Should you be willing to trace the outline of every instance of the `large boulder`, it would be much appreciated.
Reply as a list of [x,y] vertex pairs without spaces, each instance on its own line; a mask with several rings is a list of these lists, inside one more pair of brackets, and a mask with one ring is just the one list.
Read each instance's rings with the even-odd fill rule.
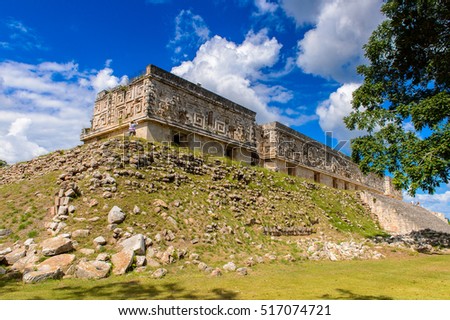
[[31,254],[20,259],[13,264],[10,269],[15,272],[24,273],[26,273],[34,270],[35,268],[36,263],[38,262],[39,258],[37,255]]
[[111,268],[110,264],[103,261],[91,261],[81,260],[76,268],[75,275],[77,278],[92,279],[99,279],[107,277]]
[[22,258],[25,257],[26,253],[26,252],[25,248],[18,248],[9,253],[5,255],[5,259],[8,265],[12,265]]
[[114,206],[110,211],[108,215],[108,222],[111,224],[117,224],[121,223],[125,220],[126,216],[126,215],[122,210],[122,209],[117,206]]
[[35,283],[44,281],[48,279],[58,279],[62,277],[63,273],[59,267],[54,267],[46,266],[41,269],[24,274],[23,278],[23,282],[26,283]]
[[130,250],[126,251],[126,249],[115,254],[111,256],[111,261],[113,265],[113,273],[116,275],[121,275],[126,273],[126,272],[131,266],[133,262],[134,256],[134,252]]
[[42,249],[42,254],[45,256],[53,256],[71,251],[73,250],[73,244],[71,240],[63,237],[55,237],[43,241],[41,245]]
[[145,238],[142,234],[138,234],[124,240],[120,243],[120,247],[121,245],[124,251],[132,251],[137,255],[145,255],[146,249],[145,242]]
[[51,257],[44,261],[40,263],[37,267],[38,270],[43,270],[46,268],[60,268],[63,274],[66,274],[68,270],[74,261],[75,259],[75,255],[71,254],[63,254]]

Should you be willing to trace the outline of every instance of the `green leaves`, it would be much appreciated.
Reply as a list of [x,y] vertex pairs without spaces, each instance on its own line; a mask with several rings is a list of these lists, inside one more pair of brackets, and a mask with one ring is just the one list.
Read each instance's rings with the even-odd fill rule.
[[354,92],[353,103],[354,110],[344,121],[349,129],[367,130],[368,135],[354,139],[352,143],[352,157],[359,165],[363,172],[374,172],[381,175],[387,172],[393,173],[393,181],[397,187],[407,190],[413,196],[419,188],[431,193],[442,183],[448,183],[450,167],[450,130],[449,126],[450,108],[450,6],[447,0],[387,0],[382,9],[387,18],[373,33],[364,49],[370,64],[357,67],[358,73],[364,76],[364,83]]

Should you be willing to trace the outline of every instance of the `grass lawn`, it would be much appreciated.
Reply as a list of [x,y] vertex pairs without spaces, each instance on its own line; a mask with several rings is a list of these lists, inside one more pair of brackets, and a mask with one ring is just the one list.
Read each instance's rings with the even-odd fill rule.
[[74,279],[57,280],[31,285],[23,285],[21,281],[0,279],[0,299],[178,299],[450,299],[450,255],[422,255],[413,257],[390,258],[376,261],[307,262],[263,264],[253,267],[245,277],[229,273],[215,279],[198,271],[193,265],[181,270],[175,266],[168,267],[169,273],[164,279],[156,280],[149,277],[149,272],[133,273],[120,277],[111,276],[110,278],[94,281]]

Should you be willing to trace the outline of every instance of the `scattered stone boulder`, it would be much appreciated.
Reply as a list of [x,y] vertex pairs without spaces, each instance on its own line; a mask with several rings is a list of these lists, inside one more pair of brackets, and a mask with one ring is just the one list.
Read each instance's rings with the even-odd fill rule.
[[205,271],[208,267],[208,265],[206,263],[202,262],[200,262],[197,267],[199,267],[197,268],[201,271]]
[[106,261],[110,260],[110,256],[106,253],[101,253],[97,256],[96,260],[99,261]]
[[44,281],[50,279],[58,279],[62,277],[63,273],[59,267],[51,267],[47,265],[36,271],[29,272],[23,275],[23,282],[28,284],[29,283],[35,283]]
[[81,260],[78,264],[76,268],[75,275],[77,278],[90,279],[99,279],[107,277],[109,273],[111,268],[110,264],[103,261],[91,261]]
[[45,256],[52,256],[72,251],[74,249],[72,240],[69,239],[61,236],[57,236],[59,237],[50,238],[45,240],[41,243],[42,250],[42,254]]
[[37,255],[32,254],[30,255],[25,256],[17,261],[11,266],[10,270],[21,273],[26,273],[34,270],[35,266],[39,259]]
[[26,253],[26,252],[25,248],[18,248],[9,253],[5,255],[5,259],[8,265],[12,265],[22,258],[25,257]]
[[128,250],[123,250],[111,256],[111,261],[113,265],[113,273],[116,275],[121,275],[126,273],[127,271],[131,266],[133,262],[134,256],[134,251]]
[[108,222],[111,224],[118,224],[122,223],[125,219],[126,218],[126,214],[117,206],[114,206],[110,211],[108,215]]
[[3,238],[8,236],[13,232],[9,229],[0,229],[0,238]]
[[145,255],[145,249],[146,251],[145,242],[145,238],[142,234],[138,234],[124,240],[119,244],[121,245],[124,251],[132,251],[137,255]]
[[234,262],[229,262],[223,266],[223,269],[226,271],[235,271],[237,268]]
[[52,269],[59,267],[60,268],[62,273],[66,274],[68,270],[74,261],[75,259],[75,255],[71,254],[63,254],[51,257],[44,261],[40,263],[37,267],[38,270]]
[[75,238],[81,238],[88,237],[90,233],[90,230],[86,229],[80,229],[72,232],[72,237]]
[[79,252],[83,254],[84,255],[88,256],[94,254],[95,252],[95,250],[94,249],[86,248],[81,248],[83,249],[79,249]]
[[13,251],[12,250],[10,247],[8,247],[2,250],[0,250],[0,256],[3,256]]
[[136,257],[136,267],[141,267],[145,266],[146,262],[146,257],[141,255],[137,256]]
[[236,269],[236,272],[238,275],[245,276],[249,273],[248,272],[247,268],[241,267],[243,268],[240,268]]
[[164,264],[170,264],[174,262],[174,254],[175,250],[173,246],[169,246],[163,254],[162,253],[161,262]]
[[93,241],[95,245],[106,245],[107,241],[106,240],[103,236],[98,236],[100,237],[96,237]]
[[158,279],[162,278],[167,274],[167,270],[163,268],[160,268],[158,269],[152,273],[152,277],[156,279]]
[[222,272],[220,268],[215,268],[213,271],[212,269],[211,276],[216,277],[222,276]]

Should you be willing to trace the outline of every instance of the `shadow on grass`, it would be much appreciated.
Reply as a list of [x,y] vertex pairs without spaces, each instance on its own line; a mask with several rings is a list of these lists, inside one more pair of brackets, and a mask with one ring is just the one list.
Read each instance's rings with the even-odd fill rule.
[[365,295],[357,294],[351,291],[352,290],[340,289],[336,289],[337,293],[337,294],[333,295],[329,294],[326,294],[321,297],[321,299],[342,300],[393,300],[393,298],[388,296],[382,295],[377,296],[373,295]]
[[18,291],[24,291],[24,285],[27,293],[18,299],[35,300],[51,299],[62,300],[87,300],[91,299],[100,300],[162,300],[168,299],[209,300],[229,300],[238,298],[238,294],[228,290],[220,288],[213,289],[208,292],[198,292],[186,288],[174,282],[168,283],[157,283],[151,284],[138,281],[121,281],[109,283],[101,283],[101,280],[95,281],[87,285],[84,280],[82,284],[68,283],[59,280],[51,281],[47,281],[43,283],[23,285],[20,280],[14,279],[0,279],[0,298],[3,294],[12,293]]

